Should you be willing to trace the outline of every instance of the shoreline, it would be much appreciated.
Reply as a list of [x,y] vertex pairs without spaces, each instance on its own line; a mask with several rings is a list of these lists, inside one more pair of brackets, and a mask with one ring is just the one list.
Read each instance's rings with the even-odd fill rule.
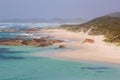
[[[61,44],[66,46],[67,47],[74,46],[72,47],[77,47],[76,49],[72,50],[61,51],[57,52],[59,51],[55,51],[49,55],[53,56],[51,57],[60,58],[66,59],[79,60],[91,61],[104,62],[111,63],[120,64],[120,47],[114,45],[109,43],[106,43],[103,41],[104,37],[103,35],[99,36],[90,36],[86,33],[81,32],[79,33],[71,32],[61,29],[53,29],[49,30],[50,29],[46,30],[44,30],[48,32],[50,36],[54,36],[55,38],[59,38],[63,39],[61,38],[68,40],[74,40],[72,41],[60,43],[56,44],[59,45]],[[95,43],[91,44],[93,43],[86,43],[82,44],[82,43],[85,38],[89,38],[94,39]],[[38,56],[40,55],[38,54],[37,54]],[[46,53],[45,55],[47,55]]]

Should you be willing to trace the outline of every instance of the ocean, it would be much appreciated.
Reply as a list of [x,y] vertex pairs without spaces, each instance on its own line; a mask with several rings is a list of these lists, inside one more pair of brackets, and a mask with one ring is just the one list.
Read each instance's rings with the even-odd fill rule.
[[[49,57],[37,56],[31,56],[38,52],[41,54],[45,53],[43,52],[53,53],[51,52],[55,50],[60,51],[62,50],[56,47],[58,46],[55,45],[47,47],[42,47],[26,46],[22,45],[16,46],[0,45],[0,80],[120,80],[120,65],[116,64],[104,63],[100,62],[84,61],[78,61],[61,59],[57,59]],[[19,35],[19,33],[2,33],[1,31],[0,36],[1,37],[9,36],[7,35],[14,36]],[[19,27],[21,26],[20,24]],[[13,23],[12,25],[14,25]]]

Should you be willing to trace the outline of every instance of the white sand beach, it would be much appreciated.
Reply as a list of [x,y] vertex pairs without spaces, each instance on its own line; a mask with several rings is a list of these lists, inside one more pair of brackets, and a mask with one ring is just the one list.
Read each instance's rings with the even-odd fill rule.
[[[120,64],[120,46],[117,46],[113,44],[107,43],[106,43],[103,41],[104,37],[103,35],[99,36],[91,36],[86,33],[80,32],[79,33],[71,32],[65,30],[59,29],[49,29],[51,30],[46,30],[50,35],[55,37],[56,38],[61,38],[61,39],[63,38],[67,40],[72,40],[72,41],[60,43],[61,44],[65,45],[66,47],[73,46],[79,47],[77,49],[73,50],[62,51],[58,53],[58,52],[53,53],[53,56],[56,57],[68,59],[83,60],[97,61],[104,62],[115,63]],[[94,43],[86,43],[82,44],[82,43],[86,38],[93,39],[94,41]]]

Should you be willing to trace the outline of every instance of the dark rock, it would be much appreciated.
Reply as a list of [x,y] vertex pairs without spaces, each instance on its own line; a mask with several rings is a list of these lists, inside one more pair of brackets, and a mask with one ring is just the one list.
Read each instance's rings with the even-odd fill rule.
[[30,40],[17,40],[19,39],[15,40],[0,40],[0,44],[7,45],[20,45],[20,44],[24,45],[28,45],[42,47],[49,46],[54,44],[55,43],[60,43],[64,41],[62,40],[56,40],[50,39],[46,37],[43,37],[39,39],[35,38],[34,38]]
[[59,48],[66,48],[66,46],[64,45],[59,45]]
[[26,45],[27,45],[27,41],[25,40],[23,40],[22,42],[21,40],[21,44]]

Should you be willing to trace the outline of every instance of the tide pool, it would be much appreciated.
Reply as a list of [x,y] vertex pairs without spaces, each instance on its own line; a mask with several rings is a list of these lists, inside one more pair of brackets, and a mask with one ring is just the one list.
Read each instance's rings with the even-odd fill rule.
[[45,51],[49,51],[56,49],[56,46],[44,47],[44,48],[29,46],[10,46],[0,45],[0,80],[119,80],[120,78],[120,65],[110,64],[110,65],[102,63],[98,64],[100,63],[95,64],[97,63],[77,61],[62,60],[49,58],[47,58],[38,56],[31,56],[31,54],[33,54],[37,52],[41,53]]

